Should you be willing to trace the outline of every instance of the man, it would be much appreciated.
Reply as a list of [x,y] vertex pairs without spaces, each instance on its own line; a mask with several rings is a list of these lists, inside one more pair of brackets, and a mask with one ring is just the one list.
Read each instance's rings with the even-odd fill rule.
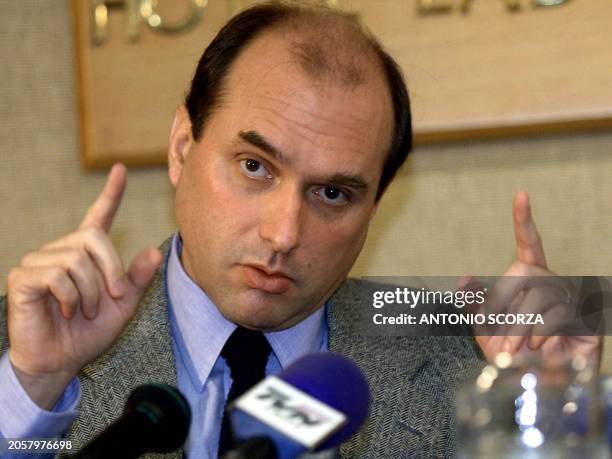
[[[67,433],[78,448],[116,419],[131,389],[151,380],[179,385],[195,413],[186,449],[189,458],[218,456],[224,406],[233,381],[223,349],[236,330],[262,330],[271,350],[264,372],[274,374],[302,355],[324,349],[342,353],[356,362],[366,374],[373,397],[369,422],[341,451],[344,457],[453,456],[455,447],[452,401],[457,383],[480,364],[481,354],[473,339],[455,338],[410,339],[360,336],[357,320],[359,284],[345,279],[365,241],[369,224],[388,185],[411,148],[410,115],[405,85],[392,59],[347,16],[326,10],[266,5],[247,10],[229,22],[206,50],[198,66],[185,105],[178,109],[172,126],[169,149],[169,178],[176,190],[176,214],[180,232],[159,249],[144,249],[125,270],[107,235],[127,184],[125,167],[114,165],[105,187],[76,231],[25,256],[8,281],[8,333],[1,334],[0,349],[8,348],[0,364],[5,389],[0,397],[0,433],[6,437],[50,437]],[[518,259],[509,274],[548,274],[539,238],[531,217],[526,195],[519,194],[514,204]],[[513,351],[530,343],[481,339],[482,350],[489,356],[506,346]],[[6,421],[9,409],[16,419]]]

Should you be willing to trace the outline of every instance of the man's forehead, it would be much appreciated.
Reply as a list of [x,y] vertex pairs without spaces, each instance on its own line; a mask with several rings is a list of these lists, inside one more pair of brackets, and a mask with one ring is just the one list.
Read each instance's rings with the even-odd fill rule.
[[318,158],[325,162],[332,161],[334,156],[353,163],[349,169],[363,170],[364,166],[377,169],[381,168],[391,143],[393,120],[391,101],[385,82],[369,78],[356,86],[346,85],[341,82],[315,79],[304,71],[291,53],[288,39],[277,33],[265,33],[258,37],[238,56],[227,77],[220,106],[216,109],[217,115],[226,112],[218,121],[234,128],[230,136],[235,140],[240,140],[239,133],[253,131],[261,134],[288,157],[295,153],[308,152],[314,161],[316,152]]
[[[244,108],[253,105],[264,104],[277,110],[282,110],[283,106],[296,102],[313,117],[324,117],[336,108],[340,109],[350,104],[354,110],[347,111],[342,118],[348,121],[359,121],[372,124],[373,118],[385,119],[387,125],[382,130],[390,137],[392,133],[393,113],[390,92],[381,70],[376,66],[364,69],[364,76],[358,81],[353,79],[350,85],[343,79],[334,79],[334,75],[320,79],[304,71],[291,51],[292,39],[275,32],[267,32],[256,38],[238,57],[232,66],[226,81],[223,102],[231,105],[238,104]],[[358,133],[347,132],[346,137],[359,137]],[[369,131],[376,127],[371,125]]]
[[255,38],[238,56],[228,72],[226,89],[227,95],[231,95],[230,91],[245,90],[252,91],[276,73],[285,74],[290,71],[293,77],[299,70],[289,50],[289,43],[276,33],[267,32]]
[[300,154],[310,162],[329,163],[345,162],[347,169],[351,167],[359,169],[366,162],[370,167],[375,163],[381,163],[387,151],[386,137],[381,133],[383,122],[376,119],[373,124],[370,119],[352,115],[350,107],[339,107],[338,111],[331,110],[327,107],[321,107],[321,101],[301,104],[290,99],[274,99],[256,96],[248,108],[238,103],[228,107],[228,124],[234,143],[248,144],[265,152],[280,163],[289,164]]

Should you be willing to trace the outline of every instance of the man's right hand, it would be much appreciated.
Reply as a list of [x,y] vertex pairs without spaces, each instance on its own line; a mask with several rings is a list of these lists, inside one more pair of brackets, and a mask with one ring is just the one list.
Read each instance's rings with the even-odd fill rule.
[[161,261],[161,254],[157,248],[147,248],[135,256],[126,273],[118,255],[108,236],[108,232],[121,202],[126,183],[126,168],[118,163],[110,171],[105,187],[88,211],[78,230],[43,246],[38,250],[25,255],[19,267],[12,269],[9,275],[7,288],[8,302],[9,359],[20,382],[32,400],[42,408],[49,409],[56,403],[70,381],[82,367],[102,354],[116,339],[134,314],[145,289],[150,283]]

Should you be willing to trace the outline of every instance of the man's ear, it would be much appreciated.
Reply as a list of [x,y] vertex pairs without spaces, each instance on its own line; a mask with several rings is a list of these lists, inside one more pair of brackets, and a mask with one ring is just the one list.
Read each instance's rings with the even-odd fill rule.
[[171,129],[170,140],[168,154],[168,172],[170,181],[175,188],[178,183],[183,167],[186,158],[194,143],[192,135],[192,125],[189,115],[185,106],[180,106],[176,111],[173,123]]

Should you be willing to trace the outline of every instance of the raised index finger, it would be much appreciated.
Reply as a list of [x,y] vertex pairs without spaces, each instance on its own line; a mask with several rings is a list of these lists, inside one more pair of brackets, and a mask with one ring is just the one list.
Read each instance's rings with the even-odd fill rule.
[[513,201],[513,215],[514,231],[516,243],[516,252],[518,260],[525,263],[546,268],[547,264],[541,239],[531,214],[531,210],[528,193],[520,191],[516,194]]
[[80,225],[81,229],[89,227],[97,227],[102,228],[107,233],[110,229],[115,215],[120,205],[123,193],[125,189],[127,172],[124,164],[116,163],[111,169],[108,175],[106,183],[101,193],[90,207]]

